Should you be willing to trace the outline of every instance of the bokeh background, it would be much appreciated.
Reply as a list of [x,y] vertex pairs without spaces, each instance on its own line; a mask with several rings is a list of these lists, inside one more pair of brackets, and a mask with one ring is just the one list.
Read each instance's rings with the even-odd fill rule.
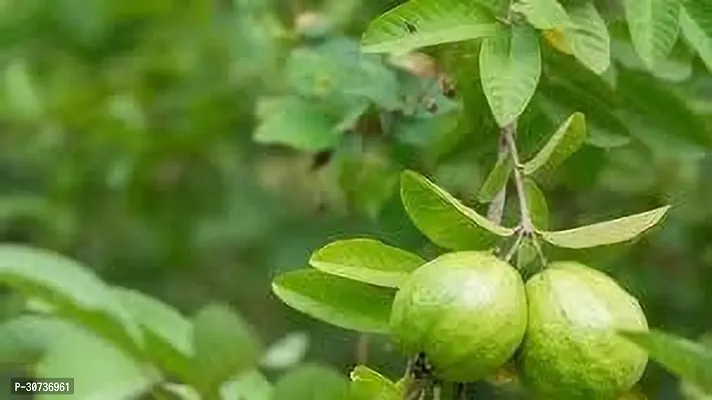
[[[60,252],[86,264],[110,283],[144,291],[188,313],[212,301],[229,302],[256,327],[266,343],[298,331],[309,336],[307,359],[329,363],[344,371],[365,353],[356,334],[328,326],[289,309],[271,294],[270,281],[279,272],[305,267],[311,251],[337,238],[368,236],[429,256],[439,253],[408,223],[397,194],[398,171],[410,167],[428,175],[481,212],[487,207],[476,202],[476,192],[496,160],[497,132],[478,85],[475,44],[450,45],[428,53],[446,62],[436,65],[424,55],[398,58],[358,56],[358,38],[369,20],[399,2],[380,0],[0,0],[0,241],[27,243]],[[651,325],[694,339],[712,330],[712,74],[681,39],[665,66],[647,72],[632,51],[614,1],[599,1],[613,35],[613,67],[601,78],[546,47],[544,76],[531,107],[520,121],[519,140],[525,156],[537,150],[572,111],[585,112],[591,130],[585,147],[540,183],[548,196],[552,227],[561,229],[643,211],[668,203],[674,206],[664,224],[635,243],[573,253],[550,252],[552,259],[577,258],[610,273],[642,301]],[[368,363],[395,377],[404,360],[382,338],[368,338]],[[643,385],[650,398],[682,399],[676,379],[652,363]],[[441,78],[447,72],[458,90],[454,98]],[[8,314],[13,306],[12,295],[6,292]]]

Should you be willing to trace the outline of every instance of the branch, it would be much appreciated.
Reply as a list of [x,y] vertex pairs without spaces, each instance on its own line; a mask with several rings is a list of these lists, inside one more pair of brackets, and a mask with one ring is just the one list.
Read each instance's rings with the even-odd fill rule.
[[[489,220],[499,225],[501,225],[507,194],[507,186],[506,183],[496,195],[489,207],[487,216]],[[509,157],[507,143],[505,139],[505,129],[500,130],[498,159],[498,163],[503,161],[508,155]]]
[[522,171],[522,165],[519,158],[514,135],[517,126],[513,123],[504,128],[503,129],[504,138],[507,144],[509,151],[514,163],[514,178],[520,205],[521,221],[521,226],[520,227],[525,235],[530,235],[534,233],[534,227],[532,222],[531,215],[526,198],[524,187],[524,179]]

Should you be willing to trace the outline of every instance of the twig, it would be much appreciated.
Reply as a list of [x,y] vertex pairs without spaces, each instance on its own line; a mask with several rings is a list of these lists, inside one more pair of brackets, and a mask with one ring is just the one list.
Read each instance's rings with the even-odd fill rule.
[[509,263],[519,247],[520,247],[525,235],[523,229],[519,229],[516,240],[510,249],[505,257],[505,261]]
[[513,123],[504,128],[504,135],[509,151],[514,163],[514,178],[520,205],[521,221],[521,227],[524,235],[532,235],[535,229],[532,222],[531,215],[526,198],[524,187],[524,179],[522,171],[522,165],[520,162],[515,140],[514,137],[514,132],[516,128]]
[[[490,205],[488,211],[488,219],[497,224],[500,225],[503,217],[504,208],[505,206],[507,193],[506,192],[507,186],[506,183],[496,195]],[[502,129],[499,140],[498,163],[503,161],[507,157],[509,156],[507,143],[504,136],[505,134],[505,129]]]
[[369,350],[370,344],[368,334],[363,333],[358,336],[356,346],[356,360],[357,364],[361,364],[363,365],[367,364],[369,356]]

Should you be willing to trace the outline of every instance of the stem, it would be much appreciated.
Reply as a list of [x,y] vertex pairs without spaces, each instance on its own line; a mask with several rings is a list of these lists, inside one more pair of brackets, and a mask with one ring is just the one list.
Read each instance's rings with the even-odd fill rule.
[[524,185],[524,179],[522,171],[522,165],[520,161],[514,137],[514,133],[516,129],[516,124],[512,123],[503,129],[503,133],[511,156],[514,162],[514,174],[515,184],[519,200],[521,217],[521,228],[524,235],[532,235],[534,232],[534,228],[525,194]]
[[357,364],[363,364],[363,365],[367,364],[369,356],[369,346],[370,348],[369,338],[367,334],[362,333],[358,337],[356,345],[356,360]]
[[524,238],[524,232],[521,228],[518,233],[517,238],[505,257],[505,262],[510,262],[515,253],[520,246]]
[[[507,185],[505,184],[501,190],[497,194],[490,205],[488,211],[488,219],[497,224],[501,225],[507,193]],[[498,158],[498,163],[503,161],[508,155],[508,150],[507,143],[504,137],[505,130],[503,129],[500,134]]]

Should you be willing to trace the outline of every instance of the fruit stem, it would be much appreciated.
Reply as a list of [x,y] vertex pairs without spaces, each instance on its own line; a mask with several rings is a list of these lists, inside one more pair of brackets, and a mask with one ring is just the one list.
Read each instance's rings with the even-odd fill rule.
[[535,229],[534,228],[525,194],[524,185],[524,178],[514,136],[516,129],[516,122],[515,122],[506,126],[502,129],[503,137],[506,142],[514,164],[514,179],[520,206],[521,221],[520,222],[523,235],[532,235]]

